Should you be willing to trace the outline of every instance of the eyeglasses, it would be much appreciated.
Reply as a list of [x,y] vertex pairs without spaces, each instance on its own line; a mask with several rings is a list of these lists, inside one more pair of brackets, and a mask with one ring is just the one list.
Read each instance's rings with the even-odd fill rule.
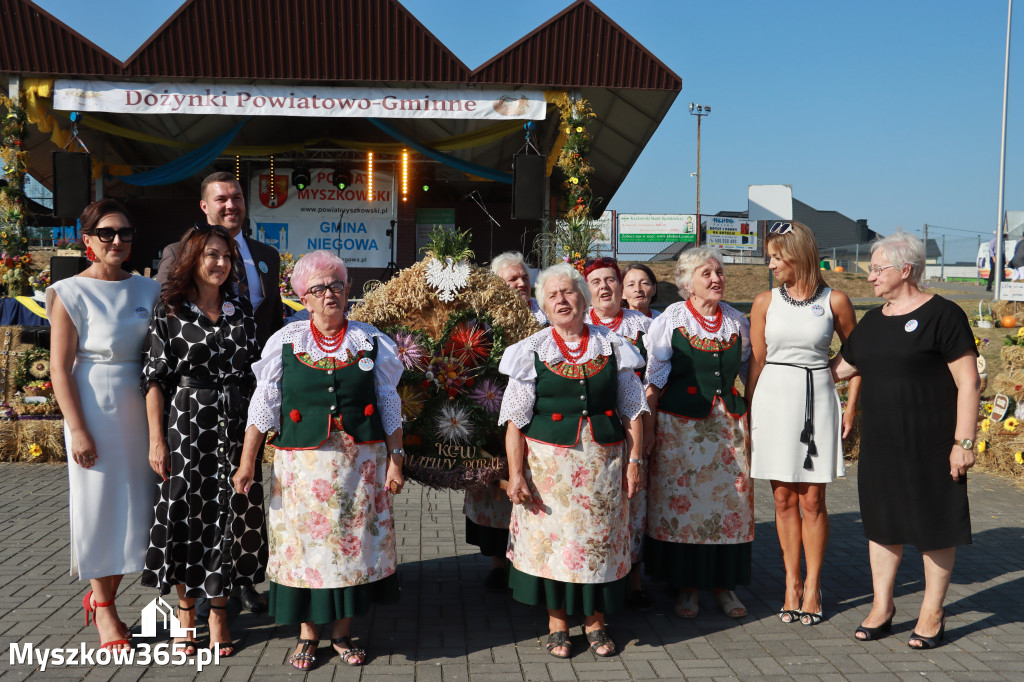
[[343,282],[337,280],[326,285],[321,284],[312,286],[307,289],[307,293],[311,294],[318,298],[323,298],[329,289],[334,295],[341,296],[345,291],[347,285]]
[[122,243],[128,243],[132,241],[135,233],[135,229],[131,227],[125,227],[120,229],[106,228],[101,228],[96,231],[96,235],[100,242],[107,243],[113,243],[115,236],[119,238]]
[[785,235],[793,230],[793,225],[789,222],[775,222],[768,230],[769,234]]
[[892,264],[885,266],[878,267],[873,265],[868,268],[869,274],[879,274],[885,270],[894,267]]

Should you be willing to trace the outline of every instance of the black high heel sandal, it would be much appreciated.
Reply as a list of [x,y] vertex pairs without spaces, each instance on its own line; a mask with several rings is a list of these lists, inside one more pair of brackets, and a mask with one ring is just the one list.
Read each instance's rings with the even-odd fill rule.
[[[936,648],[939,642],[944,639],[945,619],[945,612],[943,608],[940,624],[940,630],[935,636],[929,637],[920,635],[914,631],[911,635],[907,645],[912,649],[919,650],[924,650]],[[920,640],[921,646],[915,646],[910,643],[914,640]]]
[[[856,629],[854,638],[858,641],[871,641],[880,639],[883,633],[891,633],[893,620],[896,612],[895,605],[887,621],[876,627],[868,627],[861,625]],[[863,637],[858,637],[857,634],[863,634]]]
[[[183,648],[183,653],[187,656],[191,656],[195,654],[199,647],[199,643],[193,639],[189,640],[180,640],[173,643],[172,648],[176,650],[179,648]],[[195,603],[189,607],[181,606],[180,601],[177,607],[178,611],[194,611],[195,607]],[[194,638],[195,627],[191,628]],[[179,618],[179,624],[181,619]]]

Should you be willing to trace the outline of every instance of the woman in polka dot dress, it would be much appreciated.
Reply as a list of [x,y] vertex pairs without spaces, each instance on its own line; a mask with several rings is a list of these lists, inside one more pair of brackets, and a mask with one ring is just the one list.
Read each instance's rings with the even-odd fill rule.
[[[235,584],[255,584],[264,581],[268,553],[259,474],[247,493],[237,494],[230,483],[239,461],[249,399],[255,382],[251,366],[259,357],[252,314],[248,302],[236,297],[233,264],[239,258],[235,242],[221,226],[197,226],[183,238],[175,266],[152,319],[144,353],[142,386],[146,396],[150,435],[150,465],[162,478],[142,583],[168,594],[174,585],[179,596],[178,617],[184,628],[194,627],[194,598],[210,598],[210,646],[218,648],[221,656],[230,656],[234,651],[227,623],[226,599]],[[175,642],[189,656],[197,645],[189,640]]]

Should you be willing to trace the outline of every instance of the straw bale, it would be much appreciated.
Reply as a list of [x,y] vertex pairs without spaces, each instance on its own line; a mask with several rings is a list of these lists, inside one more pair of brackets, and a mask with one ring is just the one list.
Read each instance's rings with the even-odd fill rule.
[[14,461],[17,456],[18,444],[17,426],[18,420],[0,420],[0,461],[7,462]]
[[[63,425],[62,419],[39,419],[33,420],[23,419],[18,421],[18,445],[17,460],[25,462],[62,462],[66,461]],[[37,458],[30,453],[30,448],[34,444],[40,445],[42,452]]]
[[1005,316],[1010,315],[1017,318],[1018,323],[1024,322],[1024,303],[1017,301],[997,301],[992,304],[993,319],[997,323]]
[[1024,346],[1012,345],[1006,345],[1000,348],[1000,357],[1004,367],[1012,369],[1021,370],[1024,366]]

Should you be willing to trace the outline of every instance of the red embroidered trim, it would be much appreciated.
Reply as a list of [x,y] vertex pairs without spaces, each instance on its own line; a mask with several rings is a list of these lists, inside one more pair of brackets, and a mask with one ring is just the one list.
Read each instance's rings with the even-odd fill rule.
[[594,376],[604,369],[608,362],[608,356],[598,356],[582,364],[574,364],[566,362],[557,363],[553,365],[549,363],[544,363],[549,370],[564,378],[575,379],[588,378]]

